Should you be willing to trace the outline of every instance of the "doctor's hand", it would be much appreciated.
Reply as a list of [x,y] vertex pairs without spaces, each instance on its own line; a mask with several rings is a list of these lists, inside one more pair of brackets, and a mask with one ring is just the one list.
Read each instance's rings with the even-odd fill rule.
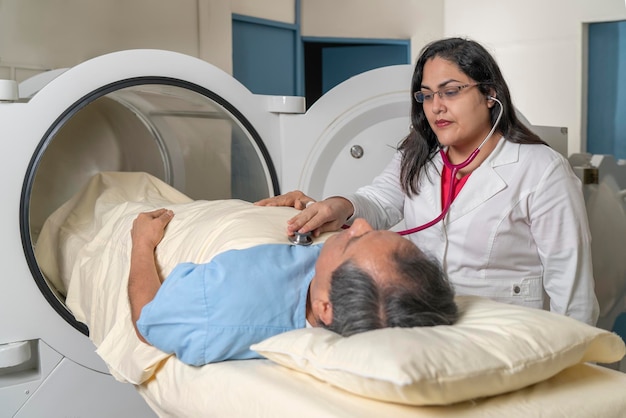
[[148,249],[154,250],[163,238],[166,227],[174,216],[173,211],[165,209],[158,209],[153,211],[140,213],[134,221],[131,232],[133,247],[142,247]]
[[352,215],[354,212],[353,204],[348,200],[342,197],[331,197],[321,201],[307,204],[305,208],[298,214],[287,221],[287,229],[288,235],[292,235],[296,232],[304,234],[312,231],[313,236],[317,237],[324,232],[339,230]]
[[260,206],[281,206],[294,207],[295,209],[302,210],[306,208],[307,204],[311,204],[316,201],[299,190],[295,190],[281,195],[260,200],[254,203],[255,205]]

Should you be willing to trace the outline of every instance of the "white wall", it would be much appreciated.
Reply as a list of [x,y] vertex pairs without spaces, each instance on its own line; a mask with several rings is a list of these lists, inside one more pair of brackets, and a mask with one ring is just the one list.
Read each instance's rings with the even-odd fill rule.
[[[441,36],[460,35],[470,37],[482,43],[494,53],[511,88],[515,104],[530,122],[537,125],[564,126],[569,130],[569,153],[584,149],[584,115],[586,111],[585,46],[585,23],[626,19],[626,8],[623,0],[438,0],[302,0],[302,36],[401,39],[411,39],[413,62],[424,44]],[[231,12],[289,23],[295,23],[295,0],[0,0],[0,78],[12,78],[20,81],[44,69],[67,67],[104,53],[130,48],[159,48],[185,53],[207,61],[232,74]]]
[[414,61],[422,46],[428,42],[443,36],[444,8],[444,2],[439,0],[302,0],[302,36],[393,39],[411,39],[412,61]]
[[527,0],[523,1],[509,0],[445,0],[444,17],[444,31],[446,36],[467,36],[483,44],[494,54],[508,82],[515,105],[533,125],[562,126],[568,128],[568,153],[583,152],[586,148],[586,127],[584,123],[586,112],[586,23],[626,20],[626,8],[624,0]]
[[[287,23],[295,23],[295,0],[38,0],[0,0],[0,77],[21,81],[45,69],[69,67],[96,56],[119,50],[139,48],[153,48],[170,50],[201,58],[232,74],[232,37],[231,14],[235,13]],[[443,33],[443,2],[428,0],[394,0],[394,7],[384,0],[302,0],[302,32],[303,36],[380,38],[391,39],[412,39],[413,56],[426,41],[440,37]]]
[[[225,21],[230,31],[230,7],[220,11],[220,1],[199,0],[83,0],[0,0],[0,66],[15,68],[14,78],[21,80],[20,70],[43,68],[59,68],[71,66],[93,57],[118,50],[140,48],[157,48],[171,50],[191,55],[220,58],[220,44],[200,43],[200,34],[211,35],[211,28],[216,28],[218,33],[225,29]],[[224,11],[218,20],[212,20],[211,15]],[[203,32],[199,30],[201,17],[203,21]]]
[[294,24],[296,19],[295,12],[295,0],[230,0],[232,7],[233,13],[265,19],[277,21],[290,24]]
[[170,50],[198,57],[212,63],[227,72],[232,73],[231,13],[238,13],[293,23],[294,19],[294,0],[262,0],[253,2],[240,0],[33,0],[0,0],[0,78],[10,78],[20,81],[46,69],[69,67],[99,55],[126,49],[151,48]]

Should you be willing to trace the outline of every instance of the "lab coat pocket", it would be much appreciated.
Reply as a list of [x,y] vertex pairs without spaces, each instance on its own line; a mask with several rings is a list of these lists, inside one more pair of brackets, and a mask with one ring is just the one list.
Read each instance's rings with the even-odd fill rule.
[[529,304],[538,303],[541,308],[543,291],[542,279],[541,275],[536,277],[527,277],[520,280],[515,280],[510,283],[510,297],[514,300],[523,302],[523,304]]

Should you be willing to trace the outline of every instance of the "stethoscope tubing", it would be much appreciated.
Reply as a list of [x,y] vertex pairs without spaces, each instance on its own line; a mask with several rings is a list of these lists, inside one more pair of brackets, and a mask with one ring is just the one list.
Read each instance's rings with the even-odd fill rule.
[[444,164],[451,172],[450,176],[452,183],[448,190],[448,194],[445,205],[439,216],[427,223],[413,228],[400,231],[397,233],[403,236],[412,234],[421,231],[430,227],[441,221],[447,214],[451,206],[454,194],[454,190],[459,180],[457,178],[458,171],[472,162],[480,151],[478,147],[472,153],[464,162],[456,165],[452,164],[447,157],[445,151],[442,149],[439,150],[440,154],[443,158]]

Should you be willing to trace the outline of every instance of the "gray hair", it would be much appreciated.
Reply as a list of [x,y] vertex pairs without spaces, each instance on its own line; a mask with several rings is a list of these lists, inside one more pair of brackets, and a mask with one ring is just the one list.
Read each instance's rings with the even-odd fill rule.
[[393,275],[384,286],[379,286],[373,277],[349,260],[340,265],[332,274],[329,298],[333,308],[333,320],[326,328],[344,336],[348,336],[370,330],[391,327],[416,327],[454,324],[458,317],[458,312],[454,297],[454,291],[438,261],[427,256],[414,246],[404,246],[401,250],[393,252],[392,259],[394,264]]

